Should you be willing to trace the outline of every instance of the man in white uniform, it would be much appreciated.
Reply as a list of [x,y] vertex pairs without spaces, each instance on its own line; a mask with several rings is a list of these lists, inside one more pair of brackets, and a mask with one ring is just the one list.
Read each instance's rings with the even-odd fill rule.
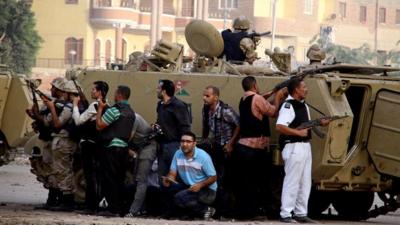
[[[310,120],[310,115],[308,106],[304,101],[307,94],[307,88],[305,82],[300,79],[293,79],[288,86],[289,96],[283,104],[279,112],[279,116],[277,122],[276,129],[281,134],[279,140],[280,144],[283,149],[282,156],[284,163],[285,176],[284,180],[281,200],[282,204],[280,214],[281,218],[281,222],[290,223],[300,222],[301,223],[311,223],[315,222],[307,217],[307,211],[308,203],[311,187],[311,167],[312,161],[310,140],[311,138],[311,133],[310,129],[295,129],[302,123]],[[321,124],[327,125],[330,121],[324,120]],[[292,212],[294,213],[293,219]]]

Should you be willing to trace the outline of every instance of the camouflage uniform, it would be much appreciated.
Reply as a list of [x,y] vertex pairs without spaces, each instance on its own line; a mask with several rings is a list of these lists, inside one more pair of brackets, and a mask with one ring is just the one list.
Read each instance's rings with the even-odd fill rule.
[[51,188],[57,188],[57,184],[52,168],[53,160],[53,156],[51,148],[51,141],[44,141],[39,139],[38,141],[38,145],[41,146],[40,151],[41,149],[40,155],[35,155],[38,153],[33,153],[31,158],[30,159],[31,164],[32,168],[31,172],[37,176],[37,180],[42,183],[43,183],[44,187],[48,189]]
[[[72,193],[73,189],[73,178],[72,161],[72,157],[77,145],[69,136],[69,132],[65,129],[65,125],[72,122],[71,120],[72,116],[72,104],[69,102],[65,102],[62,111],[58,117],[63,127],[59,132],[52,132],[53,139],[51,143],[51,148],[53,156],[53,163],[51,163],[57,186],[63,193]],[[44,119],[48,123],[52,123],[52,119],[51,114]]]

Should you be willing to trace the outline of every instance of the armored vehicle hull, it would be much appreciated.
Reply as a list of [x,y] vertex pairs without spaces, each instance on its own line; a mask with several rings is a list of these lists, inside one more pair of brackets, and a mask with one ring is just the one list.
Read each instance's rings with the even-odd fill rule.
[[[327,116],[345,116],[344,118],[331,122],[329,126],[322,128],[327,135],[323,138],[313,135],[312,144],[313,167],[312,171],[313,189],[310,201],[310,213],[317,216],[322,212],[332,203],[340,215],[357,219],[364,219],[397,209],[398,201],[397,196],[400,192],[400,152],[398,148],[400,144],[400,123],[396,116],[400,114],[400,77],[385,76],[386,72],[397,69],[382,67],[363,67],[348,65],[338,65],[315,68],[305,79],[309,92],[306,101]],[[202,97],[203,91],[206,86],[211,84],[220,88],[222,100],[237,109],[239,100],[243,93],[241,86],[241,80],[243,76],[227,74],[203,73],[198,73],[119,71],[84,70],[79,73],[78,78],[87,95],[93,82],[97,80],[104,80],[110,84],[110,90],[114,90],[120,84],[131,86],[133,93],[130,99],[130,105],[150,123],[156,121],[157,86],[160,79],[169,79],[174,81],[176,85],[176,96],[184,101],[189,105],[192,116],[192,130],[200,136],[202,121],[201,117],[203,104]],[[277,75],[270,76],[258,76],[257,81],[261,90],[272,90],[275,85],[289,78]],[[386,205],[370,211],[375,193],[379,194]],[[277,135],[275,131],[275,120],[271,120],[271,149],[277,148]],[[311,109],[311,118],[317,118],[322,117],[319,113]],[[276,198],[280,195],[278,190]],[[277,165],[279,160],[274,160]]]

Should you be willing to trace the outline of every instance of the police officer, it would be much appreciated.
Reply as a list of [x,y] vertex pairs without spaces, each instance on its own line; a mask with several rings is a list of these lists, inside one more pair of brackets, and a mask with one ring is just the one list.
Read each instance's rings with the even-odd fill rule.
[[96,128],[96,118],[98,102],[105,100],[109,88],[107,83],[103,81],[94,81],[91,92],[91,97],[94,101],[88,106],[88,109],[81,113],[80,113],[78,105],[80,100],[80,96],[74,96],[73,99],[73,115],[72,115],[75,125],[79,127],[80,140],[79,145],[81,152],[83,169],[84,171],[86,183],[86,189],[85,200],[86,206],[89,211],[97,211],[100,195],[100,189],[99,174],[100,172],[98,168],[101,157],[101,146],[98,145],[98,136],[99,134]]
[[[27,110],[28,115],[34,120],[33,126],[36,131],[39,132],[39,138],[41,149],[34,148],[30,159],[32,167],[32,172],[36,175],[38,180],[43,183],[45,188],[49,189],[47,201],[42,207],[38,207],[38,209],[49,209],[50,207],[54,207],[58,205],[60,201],[61,192],[56,181],[53,170],[53,161],[52,142],[53,138],[51,135],[54,129],[53,124],[46,121],[45,120],[51,113],[48,107],[45,104],[40,110],[33,106],[32,108]],[[51,81],[51,96],[56,99],[62,99],[64,94],[63,89],[66,81],[65,78],[59,77]],[[56,107],[57,114],[61,113],[62,109],[61,107]]]
[[[311,131],[308,129],[295,129],[302,123],[310,120],[310,116],[309,109],[304,100],[307,94],[307,87],[303,80],[294,78],[289,84],[288,87],[289,96],[283,104],[279,112],[279,116],[277,120],[276,129],[280,134],[280,144],[283,145],[282,157],[284,161],[285,176],[283,185],[281,202],[282,201],[280,216],[281,216],[281,222],[290,223],[298,222],[303,223],[313,223],[313,221],[307,217],[307,213],[308,201],[311,188],[311,165],[312,161],[310,140],[311,138]],[[320,122],[326,126],[330,121],[324,120]],[[292,210],[294,214],[292,219]]]
[[104,182],[102,185],[106,199],[108,203],[108,211],[101,212],[97,215],[108,216],[118,216],[123,214],[123,198],[122,193],[125,187],[124,183],[127,169],[129,156],[128,149],[128,141],[130,138],[135,119],[135,114],[128,102],[130,95],[130,87],[120,85],[115,92],[114,99],[116,103],[107,109],[103,115],[103,110],[105,109],[106,103],[100,101],[98,107],[98,112],[96,115],[96,126],[100,133],[101,143],[104,149],[104,161],[102,166],[104,171]]
[[224,48],[223,55],[225,55],[227,61],[231,61],[234,63],[239,62],[243,62],[245,61],[251,64],[257,59],[257,54],[255,51],[256,47],[256,43],[252,39],[248,37],[248,31],[250,27],[250,22],[245,16],[240,16],[233,21],[233,31],[229,29],[222,31],[222,35],[224,42]]
[[78,94],[78,91],[74,85],[69,81],[65,81],[64,85],[61,87],[63,94],[56,101],[52,101],[46,98],[42,97],[43,102],[49,109],[50,113],[44,118],[45,123],[50,124],[53,128],[52,136],[53,138],[51,147],[53,154],[53,162],[52,167],[58,187],[62,193],[60,197],[60,206],[51,208],[51,209],[58,210],[69,211],[73,210],[74,197],[73,194],[73,179],[72,160],[72,156],[76,148],[76,143],[70,138],[73,132],[71,128],[72,119],[72,103],[70,100],[70,94]]

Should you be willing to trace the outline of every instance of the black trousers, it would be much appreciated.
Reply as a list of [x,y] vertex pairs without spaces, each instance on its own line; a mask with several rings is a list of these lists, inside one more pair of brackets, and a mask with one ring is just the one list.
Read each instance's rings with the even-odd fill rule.
[[101,146],[92,141],[85,140],[80,143],[81,153],[81,157],[84,174],[86,182],[86,192],[85,199],[86,207],[91,210],[96,210],[100,201],[102,197],[101,193],[100,180],[100,162],[101,158],[102,150]]
[[104,149],[104,156],[103,162],[104,178],[102,186],[103,188],[104,194],[108,203],[108,210],[113,213],[123,214],[124,202],[125,197],[124,195],[126,174],[129,162],[129,156],[127,147],[109,147]]
[[255,149],[239,144],[237,144],[232,154],[232,158],[234,167],[235,185],[232,187],[235,198],[235,215],[242,218],[250,218],[260,214],[260,209],[264,207],[269,200],[270,196],[269,179],[270,155],[267,149]]

